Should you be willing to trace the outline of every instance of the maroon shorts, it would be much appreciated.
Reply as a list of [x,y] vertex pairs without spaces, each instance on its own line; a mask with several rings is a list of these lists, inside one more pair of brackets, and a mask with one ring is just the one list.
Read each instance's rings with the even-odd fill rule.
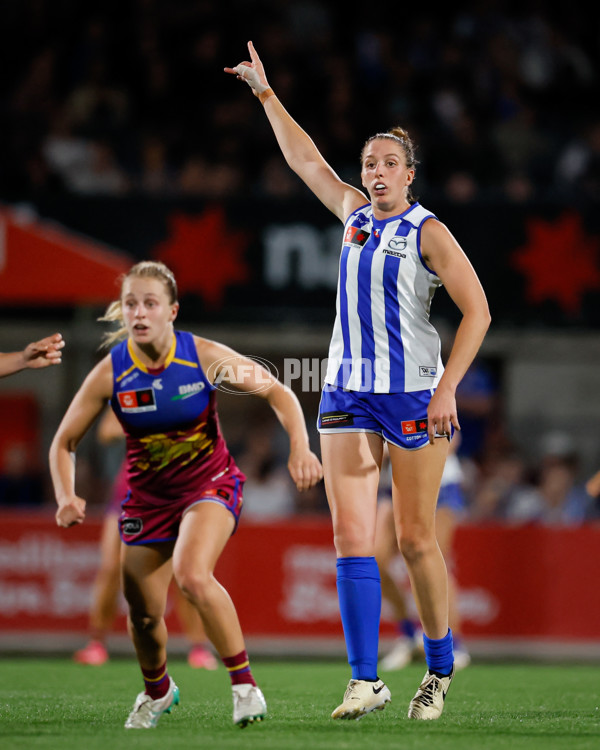
[[222,505],[232,513],[235,521],[234,533],[237,528],[243,502],[242,490],[245,477],[241,472],[234,471],[228,473],[217,481],[210,483],[210,487],[199,490],[198,495],[191,495],[180,501],[168,501],[160,505],[153,505],[137,500],[130,492],[122,506],[122,512],[119,519],[119,530],[122,541],[128,545],[140,545],[157,542],[175,541],[178,537],[180,523],[185,512],[198,503],[213,502]]

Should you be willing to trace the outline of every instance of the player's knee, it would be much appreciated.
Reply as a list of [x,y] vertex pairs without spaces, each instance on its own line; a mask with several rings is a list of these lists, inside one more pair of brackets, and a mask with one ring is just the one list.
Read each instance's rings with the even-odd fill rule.
[[403,557],[408,565],[418,562],[433,551],[436,545],[435,534],[421,528],[416,527],[412,528],[403,529],[399,537],[399,547]]
[[135,632],[141,634],[153,631],[162,621],[162,614],[154,613],[156,614],[150,613],[145,610],[140,610],[134,607],[135,608],[130,608],[129,619],[131,626]]
[[175,574],[176,581],[184,596],[190,601],[200,607],[209,602],[210,595],[210,591],[214,583],[214,579],[210,571],[196,570],[192,571],[188,570],[184,570]]
[[367,539],[364,533],[357,529],[345,529],[334,534],[334,544],[338,557],[365,557],[374,555],[374,544],[372,539]]

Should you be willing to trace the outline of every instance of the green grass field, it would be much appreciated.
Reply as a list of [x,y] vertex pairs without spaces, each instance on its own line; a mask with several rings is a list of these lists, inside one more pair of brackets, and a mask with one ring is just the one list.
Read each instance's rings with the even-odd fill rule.
[[342,662],[253,660],[253,671],[267,699],[270,714],[264,722],[242,730],[232,725],[229,680],[223,668],[216,672],[194,671],[180,658],[170,660],[170,672],[181,689],[181,704],[153,730],[123,730],[123,724],[142,683],[134,660],[116,659],[101,667],[83,667],[65,659],[1,658],[0,663],[0,749],[28,750],[38,748],[57,750],[133,750],[226,749],[263,750],[388,750],[408,750],[426,748],[433,750],[504,749],[600,748],[600,668],[592,666],[550,666],[502,664],[476,664],[459,673],[450,691],[442,718],[436,722],[417,722],[406,719],[407,706],[425,670],[421,664],[384,676],[392,692],[392,702],[385,710],[356,721],[331,721],[329,714],[341,700],[349,676],[348,667]]

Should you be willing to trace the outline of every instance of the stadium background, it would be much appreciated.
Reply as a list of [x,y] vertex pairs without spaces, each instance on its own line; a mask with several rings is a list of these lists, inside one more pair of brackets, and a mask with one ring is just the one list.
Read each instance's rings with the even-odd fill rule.
[[[17,350],[33,339],[60,329],[67,341],[63,365],[44,374],[26,372],[0,381],[0,649],[22,649],[24,630],[31,651],[68,650],[85,638],[86,611],[97,554],[95,541],[119,451],[102,451],[91,434],[77,455],[80,491],[90,502],[93,517],[83,528],[64,533],[54,527],[46,457],[50,439],[77,385],[97,358],[102,328],[95,320],[115,293],[117,275],[138,258],[161,258],[174,269],[181,287],[180,325],[272,362],[282,374],[292,359],[313,363],[325,358],[333,314],[340,228],[284,165],[257,101],[221,69],[246,57],[246,39],[253,38],[276,92],[344,179],[357,184],[359,150],[367,136],[401,122],[419,143],[416,193],[452,230],[470,257],[488,293],[493,321],[477,364],[479,389],[463,394],[465,443],[462,453],[470,509],[457,536],[456,562],[466,634],[475,656],[600,656],[600,603],[587,590],[598,571],[599,503],[588,495],[578,516],[538,504],[546,462],[565,461],[575,495],[600,467],[599,323],[600,319],[600,116],[594,105],[599,87],[599,11],[576,2],[552,10],[537,2],[458,3],[436,15],[383,2],[367,17],[363,5],[292,1],[220,4],[195,0],[79,3],[74,0],[12,0],[1,4],[0,53],[6,75],[0,85],[0,285],[1,351]],[[322,490],[298,497],[280,477],[286,442],[258,400],[219,394],[223,430],[239,460],[254,470],[250,483],[273,499],[270,517],[249,500],[244,522],[223,561],[222,574],[234,596],[250,642],[257,650],[332,654],[343,650],[332,572],[330,529]],[[457,315],[442,289],[433,302],[433,319],[448,344]],[[319,390],[299,379],[291,384],[303,403],[315,448],[319,445],[313,425]],[[113,647],[128,650],[121,619]]]

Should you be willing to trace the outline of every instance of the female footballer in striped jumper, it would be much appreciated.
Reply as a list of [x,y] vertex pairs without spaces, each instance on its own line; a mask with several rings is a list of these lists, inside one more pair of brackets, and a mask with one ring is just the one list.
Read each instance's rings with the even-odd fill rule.
[[[356,719],[389,703],[390,691],[377,675],[381,587],[374,551],[378,487],[384,440],[389,448],[393,478],[393,503],[399,546],[405,560],[424,632],[427,672],[407,711],[413,719],[438,719],[454,672],[452,634],[448,626],[447,570],[435,535],[435,509],[441,478],[453,429],[459,429],[455,390],[478,351],[491,321],[486,298],[472,265],[446,226],[412,197],[411,188],[417,163],[409,134],[399,127],[368,138],[361,153],[361,182],[367,194],[342,181],[322,156],[311,139],[286,110],[268,83],[261,60],[250,41],[250,59],[224,71],[247,83],[261,103],[287,163],[344,226],[338,282],[337,309],[319,415],[324,478],[333,521],[339,602],[351,676],[343,701],[331,714],[334,719]],[[437,287],[443,284],[463,315],[444,370],[440,355],[440,338],[429,320],[430,303]]]

